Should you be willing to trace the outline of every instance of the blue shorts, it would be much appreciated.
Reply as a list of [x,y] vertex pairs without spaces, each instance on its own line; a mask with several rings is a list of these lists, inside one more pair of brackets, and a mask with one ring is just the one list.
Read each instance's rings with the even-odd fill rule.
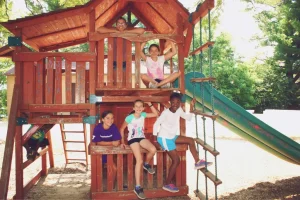
[[165,138],[161,137],[157,137],[157,140],[160,145],[163,149],[163,150],[170,151],[171,151],[176,149],[176,146],[175,142],[178,137],[178,136],[177,134],[174,138],[170,139]]

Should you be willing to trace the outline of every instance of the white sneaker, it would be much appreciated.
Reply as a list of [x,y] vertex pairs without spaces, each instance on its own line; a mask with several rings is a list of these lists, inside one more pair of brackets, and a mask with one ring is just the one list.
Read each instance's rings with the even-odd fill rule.
[[171,88],[171,84],[169,83],[166,84],[161,86],[161,88]]
[[151,81],[149,84],[149,88],[157,88],[157,84],[153,84]]

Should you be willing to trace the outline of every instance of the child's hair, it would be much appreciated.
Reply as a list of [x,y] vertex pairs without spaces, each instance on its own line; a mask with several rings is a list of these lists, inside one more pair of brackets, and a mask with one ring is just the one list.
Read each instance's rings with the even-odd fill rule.
[[123,20],[127,25],[127,22],[125,18],[123,17],[119,17],[116,21],[117,22],[119,20]]
[[[135,106],[136,103],[139,102],[143,104],[144,106],[144,101],[139,99],[137,100],[135,100],[133,104]],[[135,113],[135,111],[133,109],[128,115]]]
[[151,44],[148,51],[151,51],[149,50],[153,47],[155,47],[159,50],[157,51],[160,51],[159,45],[155,44]]
[[104,111],[101,115],[101,119],[105,118],[108,114],[113,114],[112,111],[108,110],[106,111]]
[[176,98],[180,100],[181,102],[182,100],[182,94],[181,93],[173,92],[170,96],[170,101],[172,101],[172,99]]

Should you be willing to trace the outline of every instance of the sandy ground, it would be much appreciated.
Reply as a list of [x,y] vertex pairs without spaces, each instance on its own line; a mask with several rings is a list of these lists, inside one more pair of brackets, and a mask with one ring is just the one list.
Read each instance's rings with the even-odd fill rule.
[[[223,182],[217,189],[218,198],[226,200],[249,200],[300,199],[300,166],[286,162],[260,149],[254,145],[223,129],[217,126],[217,140],[216,142],[217,148],[221,153],[217,161],[218,176]],[[65,161],[60,134],[58,126],[55,126],[52,135],[54,143],[55,169],[49,169],[49,175],[40,179],[40,180],[30,191],[25,198],[37,200],[44,199],[63,199],[67,200],[82,199],[89,199],[90,181],[90,170],[86,171],[86,167],[82,163],[77,163],[65,165]],[[183,199],[198,199],[193,196],[193,192],[196,188],[196,180],[197,174],[193,167],[193,161],[191,156],[188,152],[187,159],[187,169],[188,177],[187,181],[190,188],[190,193],[189,197],[165,198],[164,199],[176,200]],[[0,167],[2,167],[4,144],[3,140],[6,133],[7,123],[0,123]],[[25,170],[25,184],[40,168],[40,161],[36,161],[32,166]],[[289,128],[293,131],[288,131],[290,137],[293,137],[299,144],[300,140],[300,133],[298,128],[296,127],[297,123],[293,123],[293,127],[285,122],[284,126]],[[15,175],[12,171],[9,189],[9,198],[13,197],[15,190]],[[214,199],[215,193],[214,187],[208,180],[208,194],[210,199]],[[205,181],[202,174],[199,177],[199,190],[205,193],[204,185]],[[187,133],[191,135],[195,134],[193,130],[193,121],[187,124]],[[287,132],[279,127],[274,127],[282,132]],[[215,161],[212,157],[208,157],[208,160]],[[14,160],[11,167],[15,169]],[[209,169],[214,172],[214,166]],[[275,121],[274,126],[278,123]]]

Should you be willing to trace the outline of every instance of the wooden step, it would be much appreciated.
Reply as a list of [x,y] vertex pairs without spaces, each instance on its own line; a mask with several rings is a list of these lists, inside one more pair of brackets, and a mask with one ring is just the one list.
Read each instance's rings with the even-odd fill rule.
[[206,198],[204,194],[200,191],[198,190],[199,191],[195,190],[194,191],[194,192],[196,196],[197,197],[201,200],[206,200]]
[[217,79],[213,77],[206,77],[204,78],[191,78],[190,81],[196,83],[206,82],[210,81],[214,81]]
[[62,132],[69,133],[84,133],[83,129],[82,131],[66,130],[62,130]]
[[218,117],[218,114],[214,113],[216,114],[212,114],[211,112],[203,112],[199,110],[195,109],[197,110],[195,110],[190,113],[195,113],[193,114],[204,116],[210,118],[214,120]]
[[67,160],[69,161],[70,160],[75,160],[82,161],[86,161],[86,159],[72,159],[68,158]]
[[62,142],[66,142],[67,144],[67,142],[72,143],[84,143],[84,141],[74,141],[70,140],[66,140]]
[[188,55],[198,55],[201,51],[205,50],[211,46],[215,45],[214,44],[214,42],[208,42],[206,43],[195,50]]
[[205,144],[204,141],[198,138],[193,139],[195,140],[197,144],[201,145],[202,147],[213,155],[216,156],[220,154],[220,153],[211,146],[209,144]]
[[66,149],[65,151],[70,152],[85,152],[85,150],[70,150]]
[[223,182],[219,179],[216,180],[216,178],[214,174],[213,174],[208,170],[204,168],[203,168],[199,170],[201,171],[201,172],[213,182],[216,186],[221,184]]

